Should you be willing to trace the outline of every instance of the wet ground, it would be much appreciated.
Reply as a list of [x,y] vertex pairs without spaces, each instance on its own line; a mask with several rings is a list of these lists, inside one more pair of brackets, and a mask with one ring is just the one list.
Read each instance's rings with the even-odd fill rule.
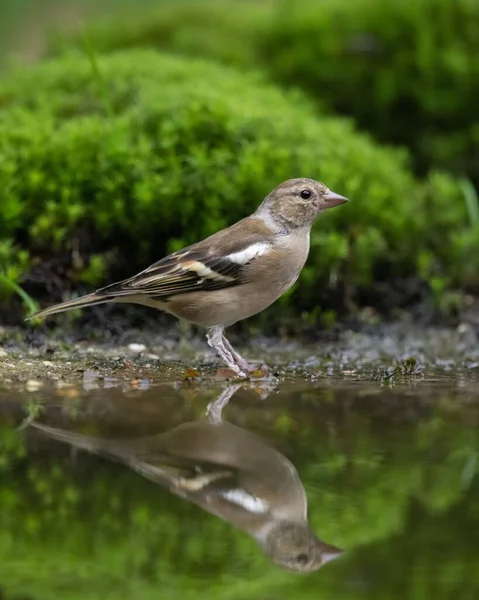
[[197,598],[264,599],[471,599],[479,597],[479,347],[473,333],[466,330],[405,331],[393,328],[378,335],[346,334],[339,341],[314,345],[253,339],[249,354],[264,357],[276,378],[235,382],[198,340],[182,346],[141,336],[114,345],[88,341],[66,344],[59,339],[27,345],[16,332],[4,332],[0,356],[0,598],[9,600]]

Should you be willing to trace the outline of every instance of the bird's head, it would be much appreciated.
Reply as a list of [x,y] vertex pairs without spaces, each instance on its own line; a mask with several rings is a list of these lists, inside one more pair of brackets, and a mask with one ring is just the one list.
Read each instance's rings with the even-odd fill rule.
[[280,522],[271,530],[262,544],[264,550],[274,563],[286,570],[300,572],[312,572],[321,568],[324,564],[341,556],[344,552],[340,549],[325,543],[316,538],[306,521],[302,522]]
[[265,213],[275,221],[289,230],[311,226],[318,215],[328,209],[349,202],[347,198],[333,192],[323,183],[309,178],[289,179],[279,185],[266,196],[257,212]]

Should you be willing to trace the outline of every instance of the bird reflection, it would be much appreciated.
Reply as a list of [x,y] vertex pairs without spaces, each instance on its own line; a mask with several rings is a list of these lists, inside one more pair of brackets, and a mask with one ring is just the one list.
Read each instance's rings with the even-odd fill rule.
[[159,435],[138,439],[107,439],[85,435],[36,423],[30,424],[51,438],[67,443],[74,447],[98,454],[124,464],[152,481],[165,487],[173,493],[189,500],[254,537],[267,556],[282,569],[299,572],[312,572],[341,555],[343,551],[318,539],[311,530],[307,518],[307,499],[302,483],[293,464],[264,440],[251,432],[227,422],[219,421],[216,416],[215,422],[201,421],[188,422]]

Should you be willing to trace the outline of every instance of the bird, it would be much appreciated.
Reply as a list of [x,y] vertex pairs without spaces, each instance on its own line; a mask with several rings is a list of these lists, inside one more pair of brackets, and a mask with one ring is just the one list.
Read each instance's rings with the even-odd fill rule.
[[303,573],[312,572],[343,555],[344,551],[317,538],[308,522],[306,493],[297,471],[291,462],[262,438],[247,430],[227,422],[219,424],[200,420],[181,424],[170,430],[157,435],[139,438],[113,439],[89,436],[32,421],[30,425],[50,438],[98,455],[129,467],[137,473],[249,534],[273,563],[285,570]]
[[297,281],[309,254],[311,228],[317,217],[327,210],[348,202],[348,198],[331,191],[324,183],[310,178],[295,178],[282,182],[267,195],[253,213],[230,226],[198,242],[177,251],[161,259],[134,276],[101,288],[89,294],[43,309],[28,317],[28,319],[45,317],[70,310],[112,302],[133,303],[155,308],[206,329],[207,342],[237,377],[245,378],[259,367],[251,364],[235,350],[225,335],[225,328],[261,312],[271,305]]

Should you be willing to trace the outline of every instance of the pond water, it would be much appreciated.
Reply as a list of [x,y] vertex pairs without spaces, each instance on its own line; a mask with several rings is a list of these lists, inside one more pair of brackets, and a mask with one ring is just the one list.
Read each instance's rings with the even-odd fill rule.
[[76,381],[22,391],[4,387],[0,394],[0,598],[9,600],[194,598],[261,599],[479,599],[479,380],[477,368],[466,371],[428,370],[427,374],[373,379],[340,376],[314,381],[291,377],[275,383],[258,382],[235,386],[225,381],[198,382],[143,379],[116,381],[85,373]]

